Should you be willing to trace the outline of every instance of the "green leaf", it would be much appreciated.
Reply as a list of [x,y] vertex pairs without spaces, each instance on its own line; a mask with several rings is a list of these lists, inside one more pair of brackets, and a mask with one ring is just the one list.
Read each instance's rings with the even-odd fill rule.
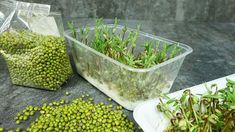
[[182,103],[185,102],[188,95],[184,94],[183,94],[180,99],[180,103],[181,101]]
[[170,58],[174,58],[175,57],[178,52],[179,54],[179,48],[174,44],[173,50],[172,51],[170,55]]
[[202,97],[207,98],[220,99],[221,99],[221,95],[205,95]]
[[165,103],[167,104],[171,104],[177,100],[173,99],[170,99]]
[[72,34],[72,37],[76,39],[77,39],[77,32],[73,22],[71,21],[72,22],[68,22],[68,27]]

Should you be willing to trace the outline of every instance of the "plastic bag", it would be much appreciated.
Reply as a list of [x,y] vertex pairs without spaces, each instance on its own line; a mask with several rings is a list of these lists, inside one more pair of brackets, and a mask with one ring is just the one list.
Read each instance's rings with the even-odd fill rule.
[[21,2],[10,0],[5,0],[0,3],[0,52],[3,56],[7,64],[11,79],[13,84],[50,90],[55,90],[59,88],[71,75],[72,71],[68,55],[67,56],[65,42],[63,37],[61,37],[63,34],[63,28],[62,21],[61,17],[59,13],[51,13],[49,5]]

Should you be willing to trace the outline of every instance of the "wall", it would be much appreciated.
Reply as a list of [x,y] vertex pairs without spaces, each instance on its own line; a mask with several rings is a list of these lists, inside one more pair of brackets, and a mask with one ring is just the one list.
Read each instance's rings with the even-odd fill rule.
[[121,19],[129,19],[161,21],[208,21],[231,22],[235,22],[235,0],[22,0],[24,1],[28,1],[40,3],[45,3],[53,5],[51,10],[62,12],[64,18],[85,18],[94,17],[113,18],[117,17]]

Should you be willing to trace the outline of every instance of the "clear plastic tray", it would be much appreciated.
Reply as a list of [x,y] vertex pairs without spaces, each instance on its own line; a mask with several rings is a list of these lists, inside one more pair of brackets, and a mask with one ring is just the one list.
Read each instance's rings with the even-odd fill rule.
[[[72,49],[72,53],[78,73],[93,85],[124,107],[129,110],[133,110],[138,104],[148,99],[152,99],[158,97],[160,93],[168,93],[176,77],[184,59],[186,55],[192,52],[192,48],[184,44],[179,43],[159,37],[155,36],[142,32],[141,31],[137,40],[137,48],[139,51],[146,40],[151,41],[160,41],[160,48],[164,43],[171,44],[177,44],[181,51],[177,56],[162,63],[153,66],[149,68],[143,69],[134,68],[127,65],[121,63],[97,51],[82,43],[78,40],[74,39],[70,31],[66,31],[65,35]],[[91,37],[94,36],[94,27],[91,27]],[[117,26],[117,32],[122,30],[123,26]],[[106,25],[111,28],[115,25]],[[134,30],[128,28],[127,32]],[[79,29],[77,32],[79,38]]]
[[[133,115],[135,120],[138,124],[144,131],[145,132],[162,132],[167,128],[170,123],[169,119],[166,118],[162,112],[157,111],[156,107],[159,102],[160,102],[159,99],[152,99],[154,100],[149,100],[137,106],[134,110],[134,111]],[[227,87],[226,86],[226,78],[233,80],[235,80],[235,74],[234,74],[224,77],[205,83],[188,88],[194,94],[202,94],[208,91],[206,90],[205,85],[206,83],[208,87],[209,86],[212,84],[217,84],[217,85],[219,89]],[[182,94],[186,89],[185,89],[169,94],[168,96],[171,98],[180,98]]]

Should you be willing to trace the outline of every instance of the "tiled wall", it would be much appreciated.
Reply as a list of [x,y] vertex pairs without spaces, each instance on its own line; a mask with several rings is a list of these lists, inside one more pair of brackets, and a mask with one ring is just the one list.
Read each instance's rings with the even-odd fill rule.
[[57,11],[61,11],[64,17],[69,18],[83,18],[94,17],[113,18],[117,17],[121,19],[139,19],[143,20],[164,21],[208,21],[231,22],[235,22],[235,0],[22,0],[24,1],[28,1],[40,3],[45,3],[53,5],[51,10]]

